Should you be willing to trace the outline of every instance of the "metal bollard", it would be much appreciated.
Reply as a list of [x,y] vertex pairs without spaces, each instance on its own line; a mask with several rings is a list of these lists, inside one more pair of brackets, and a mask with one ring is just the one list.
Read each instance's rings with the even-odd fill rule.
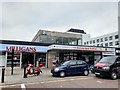
[[5,68],[2,68],[2,72],[1,83],[4,83],[4,78],[5,72]]

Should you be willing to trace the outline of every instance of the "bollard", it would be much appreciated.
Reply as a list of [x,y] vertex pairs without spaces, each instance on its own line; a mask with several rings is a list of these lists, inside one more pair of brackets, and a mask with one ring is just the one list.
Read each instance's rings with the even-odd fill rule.
[[4,83],[4,78],[5,72],[5,68],[2,68],[2,72],[1,83]]
[[11,70],[11,75],[13,75],[13,71],[14,65],[14,49],[12,49],[12,59]]
[[24,74],[23,78],[27,78],[26,70],[26,66],[25,64],[24,70]]

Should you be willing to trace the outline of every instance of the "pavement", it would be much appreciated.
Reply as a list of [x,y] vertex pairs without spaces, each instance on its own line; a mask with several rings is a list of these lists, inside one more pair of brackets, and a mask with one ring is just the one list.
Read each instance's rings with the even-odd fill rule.
[[[78,76],[80,75],[73,77],[75,76],[72,76],[68,77],[70,76],[63,78],[57,77],[53,77],[51,73],[50,74],[50,69],[46,68],[42,68],[40,69],[44,72],[38,76],[34,75],[28,75],[27,78],[23,78],[24,72],[24,70],[20,68],[14,68],[14,72],[12,76],[11,73],[11,68],[8,68],[8,66],[5,70],[5,82],[3,83],[0,82],[0,89],[5,90],[17,90],[12,88],[20,88],[20,90],[26,90],[26,89],[28,90],[32,88],[33,88],[33,90],[36,88],[65,88],[83,88],[81,89],[85,88],[108,88],[108,90],[117,90],[117,89],[119,85],[118,80],[103,79],[95,77],[95,75],[93,74],[88,75],[90,76]],[[23,87],[24,85],[24,89]],[[83,89],[85,90],[87,89]],[[110,89],[111,88],[113,89]]]
[[[50,69],[46,68],[42,68],[43,73],[38,76],[36,75],[27,75],[27,78],[23,78],[24,74],[24,69],[18,68],[14,68],[13,73],[13,75],[11,75],[11,67],[7,67],[5,70],[4,83],[1,83],[0,81],[0,86],[9,85],[18,84],[25,83],[29,83],[43,81],[51,79],[48,77],[52,77],[50,71]],[[1,69],[0,72],[2,72]]]
[[[73,76],[69,77],[61,78],[57,77],[53,77],[51,73],[50,74],[50,69],[46,68],[42,68],[40,69],[44,72],[38,76],[34,75],[28,75],[27,78],[23,78],[24,72],[24,70],[20,68],[14,68],[14,71],[12,76],[11,73],[11,68],[9,67],[8,69],[8,66],[5,70],[5,78],[4,83],[1,83],[0,81],[0,88],[3,87],[13,86],[13,87],[17,85],[18,86],[22,85],[20,84],[25,84],[28,88],[35,87],[45,87],[45,85],[47,85],[46,87],[52,88],[53,86],[56,87],[54,86],[58,87],[60,86],[65,87],[72,86],[73,88],[73,83],[77,83],[75,84],[79,86],[75,86],[79,88],[81,84],[82,86],[80,87],[86,87],[87,86],[92,87],[92,89],[95,85],[99,85],[97,86],[98,88],[103,87],[107,87],[109,88],[110,86],[116,88],[114,87],[118,87],[119,83],[117,82],[120,80],[116,80],[112,81],[114,80],[101,79],[94,77],[96,75],[90,74],[88,78],[88,76],[79,76],[71,77]],[[55,85],[55,83],[58,83],[58,85]],[[66,85],[68,86],[63,86]],[[61,86],[60,84],[61,82]],[[69,86],[68,84],[69,82]],[[80,84],[77,84],[78,83]],[[44,86],[41,86],[42,85]],[[93,87],[92,86],[93,84]]]
[[[13,71],[13,75],[11,75],[11,67],[9,67],[5,68],[5,70],[4,83],[1,83],[0,81],[0,88],[1,86],[12,85],[17,84],[21,84],[25,83],[23,84],[32,83],[37,83],[45,81],[43,82],[47,81],[56,80],[58,80],[64,79],[65,78],[53,77],[50,71],[52,70],[47,68],[42,67],[41,69],[43,73],[38,76],[36,75],[27,75],[27,78],[23,78],[24,74],[24,69],[22,69],[18,67],[14,67]],[[1,70],[0,68],[0,75],[2,71]]]

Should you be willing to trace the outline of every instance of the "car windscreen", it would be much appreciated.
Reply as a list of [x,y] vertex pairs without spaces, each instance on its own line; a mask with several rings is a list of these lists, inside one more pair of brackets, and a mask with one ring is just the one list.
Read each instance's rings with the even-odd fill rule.
[[61,65],[67,66],[67,64],[68,66],[70,61],[65,61],[67,62],[63,62]]
[[112,63],[110,64],[114,63],[117,57],[105,57],[103,58],[98,62],[103,63]]

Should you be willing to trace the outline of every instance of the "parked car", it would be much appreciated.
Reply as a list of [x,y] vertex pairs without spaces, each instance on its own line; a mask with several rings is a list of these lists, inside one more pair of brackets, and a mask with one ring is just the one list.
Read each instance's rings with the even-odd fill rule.
[[93,70],[95,75],[98,76],[104,76],[102,77],[106,76],[109,76],[110,78],[115,80],[116,79],[120,76],[120,57],[118,56],[110,56],[106,57],[103,57],[98,63],[94,65],[94,69]]
[[68,60],[70,61],[65,61],[65,62],[58,66],[53,68],[51,71],[52,75],[54,76],[58,76],[63,77],[69,75],[82,74],[86,75],[85,76],[89,75],[89,67],[87,63],[85,61],[81,60]]

